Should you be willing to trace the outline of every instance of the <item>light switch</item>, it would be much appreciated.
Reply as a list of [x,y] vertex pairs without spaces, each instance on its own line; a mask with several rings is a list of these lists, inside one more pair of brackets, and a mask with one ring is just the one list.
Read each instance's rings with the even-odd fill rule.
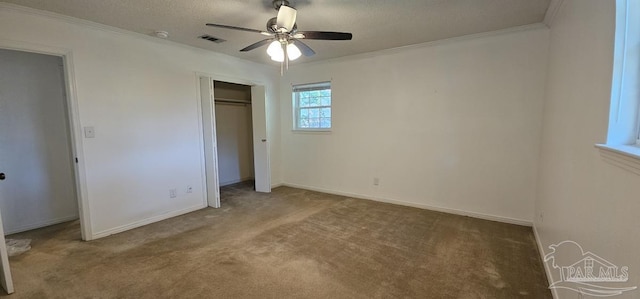
[[88,127],[84,127],[84,132],[85,138],[95,138],[95,132],[94,127],[90,126],[92,127],[86,126]]

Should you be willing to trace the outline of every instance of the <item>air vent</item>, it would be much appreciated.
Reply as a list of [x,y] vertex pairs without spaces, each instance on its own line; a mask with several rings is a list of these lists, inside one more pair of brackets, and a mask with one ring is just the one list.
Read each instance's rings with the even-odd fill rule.
[[200,39],[202,39],[210,41],[216,43],[221,43],[227,41],[216,37],[205,34],[206,35],[199,36]]

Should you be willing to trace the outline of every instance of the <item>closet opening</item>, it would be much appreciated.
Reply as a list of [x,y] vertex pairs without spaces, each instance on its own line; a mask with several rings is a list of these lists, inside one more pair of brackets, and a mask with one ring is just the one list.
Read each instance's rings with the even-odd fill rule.
[[216,132],[219,184],[220,187],[236,185],[255,190],[255,181],[253,133],[252,102],[251,86],[240,84],[218,81],[214,81],[214,96]]

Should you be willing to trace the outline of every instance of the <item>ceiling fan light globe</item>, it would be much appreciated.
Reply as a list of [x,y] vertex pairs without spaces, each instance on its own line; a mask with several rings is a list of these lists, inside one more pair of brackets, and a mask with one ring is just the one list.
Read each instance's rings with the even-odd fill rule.
[[292,43],[287,45],[287,53],[289,60],[293,60],[291,61],[298,59],[302,54],[298,47]]
[[279,54],[281,55],[272,55],[270,56],[271,60],[278,62],[283,62],[284,60],[284,53]]
[[283,56],[284,58],[284,53],[281,45],[279,41],[273,41],[269,46],[267,49],[267,54],[272,57],[275,56]]

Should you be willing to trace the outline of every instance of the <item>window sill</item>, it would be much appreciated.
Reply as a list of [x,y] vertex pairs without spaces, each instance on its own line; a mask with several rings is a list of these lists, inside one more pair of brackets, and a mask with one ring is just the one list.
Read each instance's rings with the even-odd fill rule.
[[328,129],[323,129],[311,130],[307,130],[293,129],[292,131],[293,133],[312,134],[330,134],[332,130]]
[[636,174],[640,175],[640,147],[631,145],[616,145],[596,144],[596,146],[600,151],[600,153],[604,161],[632,172]]

